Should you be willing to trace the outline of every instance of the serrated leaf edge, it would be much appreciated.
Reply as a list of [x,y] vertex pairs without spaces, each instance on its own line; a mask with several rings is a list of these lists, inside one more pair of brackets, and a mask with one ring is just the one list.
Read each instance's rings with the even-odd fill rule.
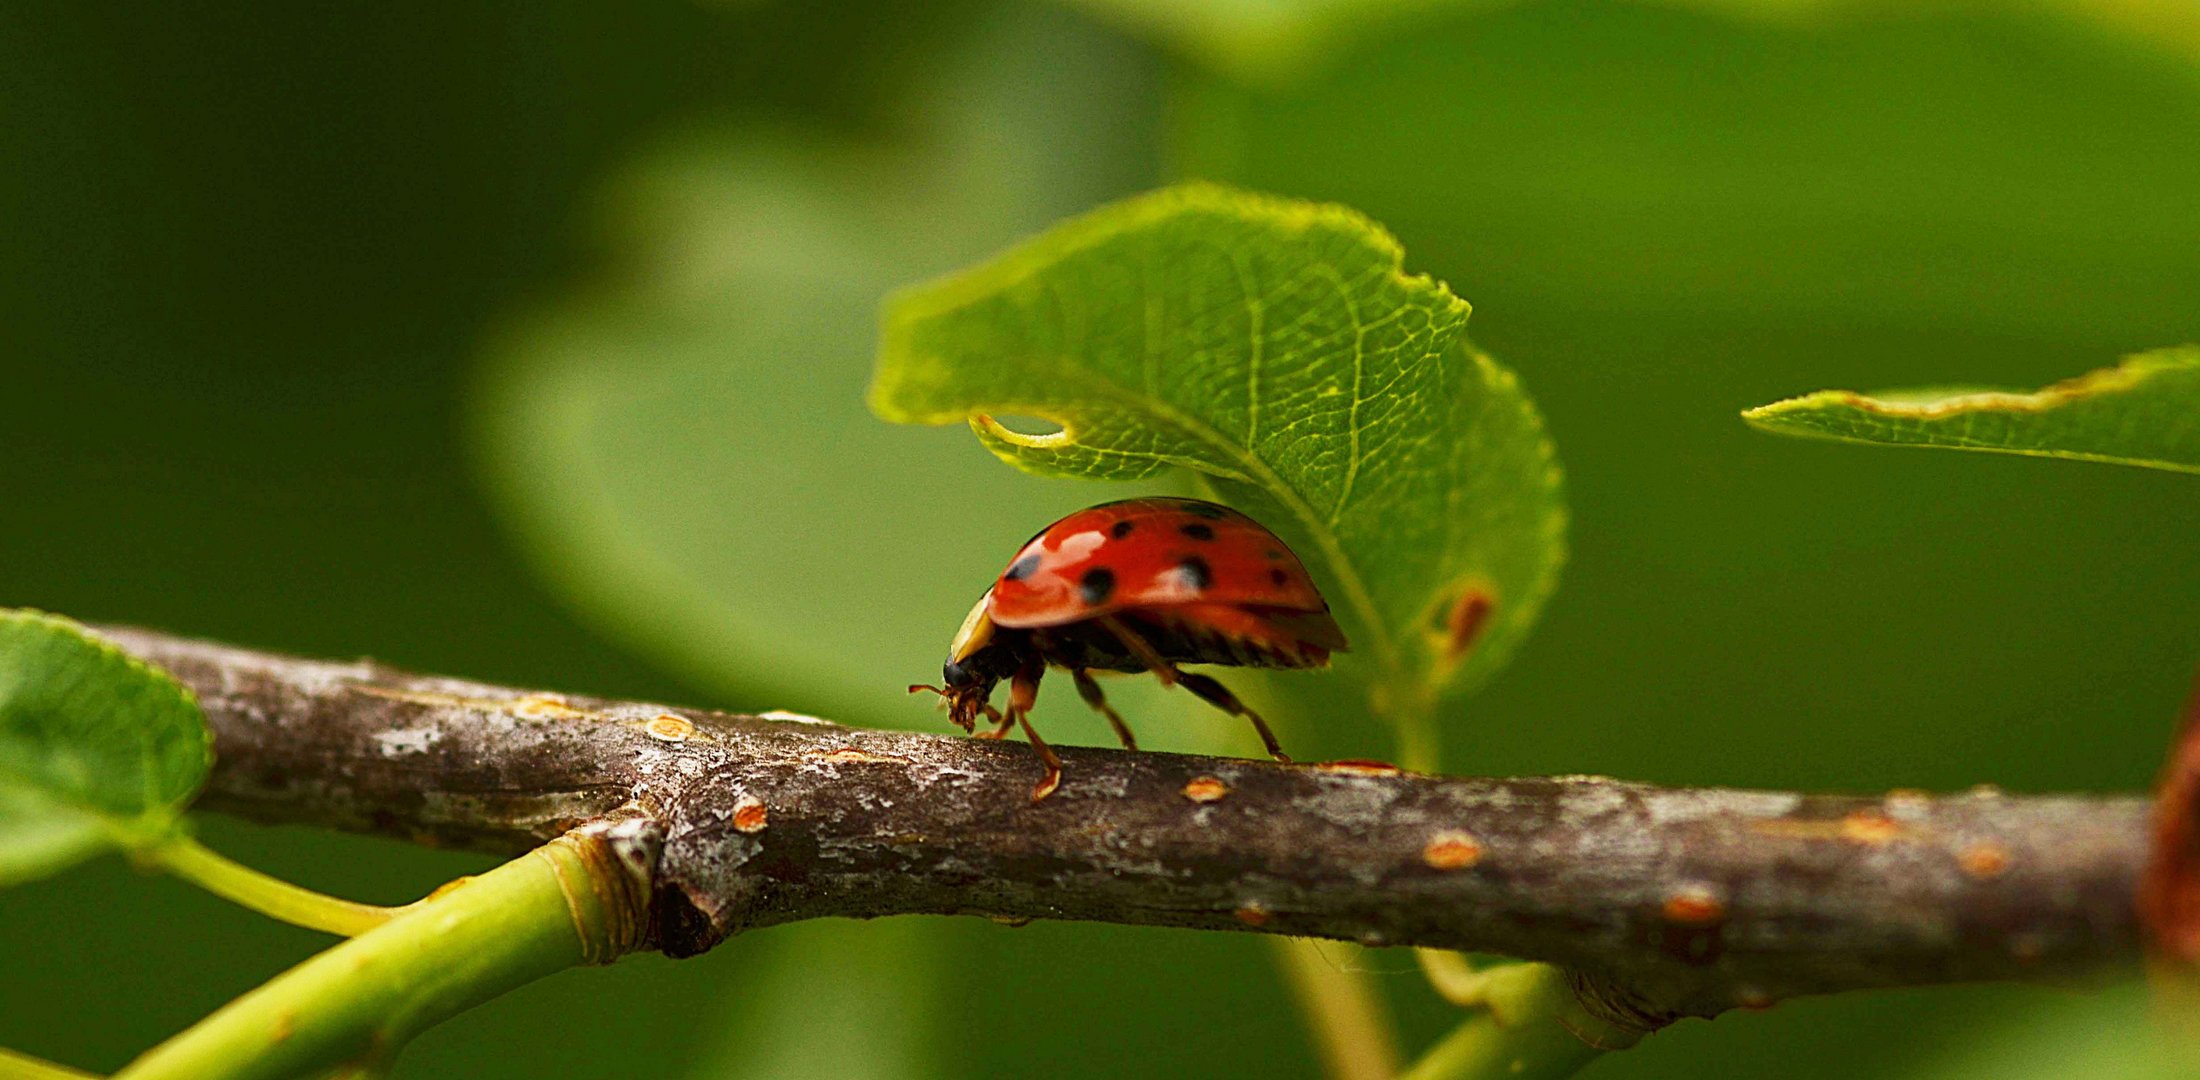
[[[0,608],[0,622],[16,621],[38,624],[73,635],[91,646],[107,659],[118,659],[129,672],[170,688],[202,719],[199,725],[199,758],[205,769],[210,769],[213,759],[211,733],[203,721],[203,709],[195,692],[164,670],[128,652],[116,643],[68,617],[32,608]],[[150,789],[143,792],[148,807],[162,807],[158,813],[151,811],[125,820],[94,810],[86,811],[114,831],[114,826],[124,824],[132,825],[173,818],[203,790],[205,778],[203,769],[200,779],[169,806]],[[149,760],[152,756],[149,745],[139,731],[140,760]],[[149,770],[145,782],[151,784]]]

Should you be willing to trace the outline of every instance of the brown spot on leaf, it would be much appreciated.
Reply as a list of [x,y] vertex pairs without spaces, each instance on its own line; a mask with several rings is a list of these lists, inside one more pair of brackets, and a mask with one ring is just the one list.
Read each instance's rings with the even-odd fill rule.
[[1447,830],[1438,833],[1427,842],[1422,853],[1423,862],[1432,868],[1440,870],[1455,870],[1469,868],[1479,862],[1483,854],[1483,847],[1471,834],[1458,830]]
[[1470,585],[1453,601],[1445,617],[1442,650],[1447,663],[1456,663],[1465,657],[1482,633],[1495,606],[1495,598],[1489,591],[1478,585]]
[[1227,784],[1217,777],[1210,775],[1202,775],[1191,780],[1183,788],[1181,793],[1187,799],[1196,803],[1211,803],[1221,800],[1229,794],[1230,790]]

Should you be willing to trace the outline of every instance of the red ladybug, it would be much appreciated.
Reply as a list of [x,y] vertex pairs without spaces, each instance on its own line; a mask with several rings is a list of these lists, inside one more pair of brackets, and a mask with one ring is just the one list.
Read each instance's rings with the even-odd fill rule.
[[[1157,497],[1112,502],[1078,511],[1045,528],[1022,548],[965,619],[943,668],[944,687],[913,686],[945,697],[954,723],[973,733],[980,713],[996,723],[979,737],[998,738],[1019,724],[1048,767],[1033,800],[1048,796],[1060,781],[1060,763],[1026,719],[1047,665],[1068,669],[1086,703],[1105,716],[1126,748],[1137,749],[1131,731],[1105,698],[1091,671],[1152,672],[1167,685],[1180,685],[1225,711],[1250,719],[1274,759],[1288,761],[1265,722],[1211,676],[1180,671],[1177,664],[1206,663],[1275,668],[1319,668],[1348,643],[1299,559],[1272,533],[1241,513],[1211,502]],[[1006,716],[989,705],[990,692],[1003,678],[1011,682]]]

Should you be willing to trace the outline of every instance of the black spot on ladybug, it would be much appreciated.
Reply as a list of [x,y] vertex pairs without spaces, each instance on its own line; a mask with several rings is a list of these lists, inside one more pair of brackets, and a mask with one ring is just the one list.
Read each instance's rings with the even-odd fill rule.
[[1185,512],[1195,516],[1212,520],[1218,520],[1224,518],[1228,512],[1223,508],[1214,504],[1195,502],[1187,503],[1183,508]]
[[1114,523],[1110,528],[1110,536],[1116,539],[1122,539],[1133,531],[1136,524],[1130,520],[1121,520]]
[[1177,562],[1177,572],[1181,580],[1193,590],[1204,590],[1212,584],[1212,572],[1208,562],[1197,556],[1188,556]]
[[1023,557],[1012,563],[1003,576],[1007,580],[1018,581],[1027,577],[1037,570],[1040,562],[1040,557],[1038,553],[1034,552]]
[[1083,602],[1089,606],[1096,606],[1105,602],[1112,593],[1115,583],[1114,573],[1104,568],[1096,568],[1086,572],[1080,579],[1080,594]]
[[1282,550],[1274,548],[1269,548],[1264,553],[1265,558],[1270,561],[1281,561],[1285,554]]
[[1201,522],[1194,522],[1180,525],[1178,531],[1185,536],[1198,541],[1213,541],[1215,534],[1211,526]]
[[1290,577],[1283,569],[1272,569],[1269,573],[1269,578],[1274,585],[1281,586],[1286,585]]

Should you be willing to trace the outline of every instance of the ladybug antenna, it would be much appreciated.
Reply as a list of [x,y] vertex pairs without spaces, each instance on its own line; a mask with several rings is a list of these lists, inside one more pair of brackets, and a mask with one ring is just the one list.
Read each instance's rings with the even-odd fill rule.
[[[971,703],[967,697],[954,691],[927,684],[910,684],[907,688],[907,693],[931,692],[943,699],[943,703],[956,713],[955,721],[966,730],[971,730],[973,726],[970,720],[964,719],[959,709],[970,707]],[[974,702],[974,707],[999,727],[1005,727],[1007,722],[996,708],[981,699]]]

